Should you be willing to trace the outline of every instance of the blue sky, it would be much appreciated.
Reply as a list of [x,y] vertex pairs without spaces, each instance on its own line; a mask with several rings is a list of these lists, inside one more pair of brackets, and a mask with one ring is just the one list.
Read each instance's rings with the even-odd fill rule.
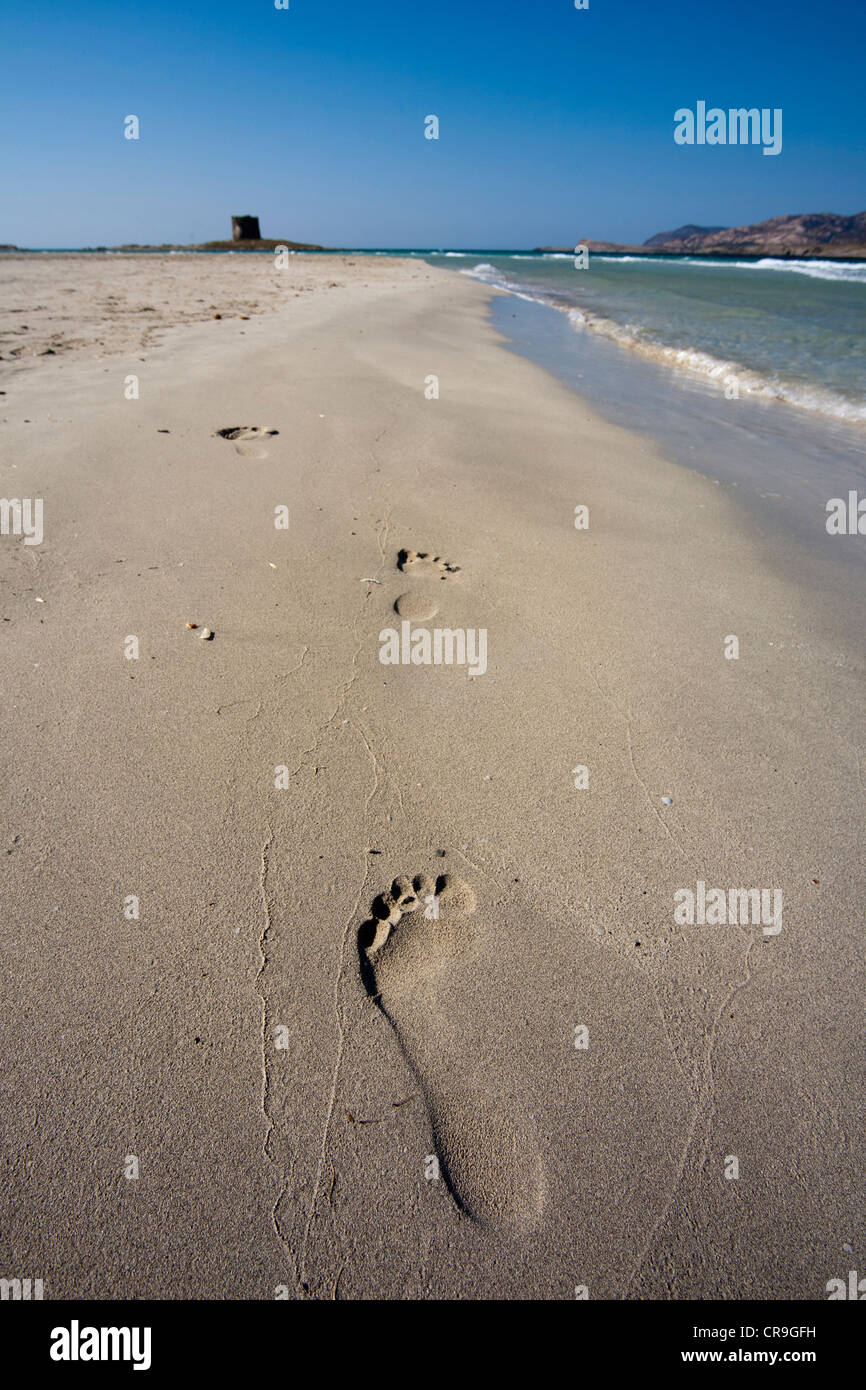
[[[866,207],[863,90],[866,14],[863,0],[724,0],[717,5],[654,0],[591,0],[586,12],[565,0],[296,0],[282,12],[270,0],[38,0],[7,8],[0,30],[5,73],[0,108],[1,241],[31,247],[205,240],[229,235],[231,213],[258,213],[264,234],[333,245],[502,248],[571,243],[585,235],[634,242],[686,222],[733,225],[793,211],[856,212]],[[716,106],[782,107],[784,144],[779,157],[764,157],[758,147],[681,147],[673,142],[673,112],[700,99]],[[141,119],[140,140],[123,139],[123,119],[133,113]],[[424,139],[424,117],[439,116],[440,140]]]

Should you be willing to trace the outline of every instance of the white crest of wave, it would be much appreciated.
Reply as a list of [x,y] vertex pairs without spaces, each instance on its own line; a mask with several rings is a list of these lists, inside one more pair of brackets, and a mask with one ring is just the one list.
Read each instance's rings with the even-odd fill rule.
[[637,325],[621,325],[585,310],[569,309],[566,314],[575,329],[594,331],[641,355],[671,367],[686,370],[717,381],[735,377],[740,388],[747,393],[769,399],[781,400],[788,404],[857,424],[866,423],[866,406],[857,404],[828,389],[789,383],[774,375],[770,376],[745,368],[735,361],[719,359],[711,354],[697,349],[672,347],[646,339]]
[[492,277],[502,278],[502,273],[489,263],[482,262],[470,269],[464,269],[459,273],[490,283],[496,283]]
[[848,262],[814,259],[785,259],[768,257],[747,261],[716,257],[661,257],[596,253],[592,259],[621,264],[663,264],[673,268],[683,265],[692,267],[738,269],[794,273],[824,280],[866,284],[866,262]]
[[866,284],[866,262],[845,262],[818,260],[783,260],[775,258],[764,258],[756,262],[735,264],[763,270],[786,271],[825,280],[843,281]]

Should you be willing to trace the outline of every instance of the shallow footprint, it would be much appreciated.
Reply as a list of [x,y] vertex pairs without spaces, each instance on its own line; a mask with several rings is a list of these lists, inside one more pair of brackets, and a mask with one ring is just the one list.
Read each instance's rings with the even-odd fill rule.
[[395,611],[403,618],[421,622],[426,621],[435,616],[438,611],[438,606],[434,600],[421,593],[408,592],[399,596],[394,604]]
[[423,874],[395,879],[390,890],[373,900],[371,917],[358,929],[358,949],[363,984],[391,1025],[425,1099],[442,1178],[460,1212],[481,1224],[507,1224],[524,1228],[538,1221],[546,1199],[546,1178],[531,1118],[524,1118],[502,1095],[505,1080],[492,1076],[486,1063],[473,1070],[473,1049],[466,1045],[472,1029],[449,987],[470,958],[474,937],[470,919],[476,908],[475,892],[467,882],[451,874],[435,879]]
[[418,552],[407,549],[401,549],[398,554],[397,566],[399,570],[423,577],[437,578],[444,580],[460,571],[460,567],[428,552]]
[[269,456],[267,451],[259,447],[250,447],[239,441],[255,441],[271,436],[277,435],[279,431],[266,427],[244,426],[222,428],[216,431],[217,436],[235,443],[235,452],[244,457],[264,458]]

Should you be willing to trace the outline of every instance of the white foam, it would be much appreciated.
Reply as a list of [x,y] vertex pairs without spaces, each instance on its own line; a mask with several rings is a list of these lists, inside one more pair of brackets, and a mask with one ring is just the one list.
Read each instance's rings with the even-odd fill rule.
[[471,269],[462,270],[460,273],[483,281],[487,283],[498,283],[498,281],[504,281],[501,287],[505,288],[507,284],[505,277],[490,264],[485,262],[481,262]]
[[665,257],[626,255],[620,256],[609,253],[593,253],[591,258],[622,263],[663,264],[674,267],[680,265],[734,269],[776,271],[801,274],[824,280],[841,281],[866,284],[866,262],[846,262],[826,260],[783,259],[766,257],[753,261],[733,260],[721,257]]
[[846,262],[815,260],[784,260],[773,258],[764,258],[756,262],[734,262],[738,268],[743,268],[790,272],[809,276],[818,279],[866,284],[866,262]]
[[640,326],[632,324],[621,325],[601,316],[579,309],[568,309],[567,316],[575,329],[594,331],[643,356],[674,368],[688,371],[718,382],[734,377],[741,392],[767,399],[776,399],[792,405],[851,423],[866,423],[866,405],[859,405],[831,390],[818,386],[787,382],[775,375],[766,375],[744,367],[735,361],[721,359],[699,349],[677,348],[652,341],[643,336]]
[[[776,400],[851,423],[866,423],[866,405],[858,404],[827,388],[787,382],[774,374],[765,375],[734,361],[721,359],[695,348],[678,348],[659,343],[647,338],[641,325],[632,323],[621,324],[585,309],[564,305],[542,294],[526,292],[523,286],[518,289],[503,273],[487,262],[481,262],[471,269],[463,269],[460,273],[479,280],[523,300],[555,308],[566,313],[574,329],[596,332],[625,348],[675,369],[685,370],[716,382],[734,376],[740,390],[748,394]],[[778,262],[781,267],[789,270],[791,262]],[[632,257],[636,262],[651,258]],[[740,263],[752,268],[755,263]],[[706,260],[692,262],[703,265]],[[731,264],[724,261],[713,264]]]

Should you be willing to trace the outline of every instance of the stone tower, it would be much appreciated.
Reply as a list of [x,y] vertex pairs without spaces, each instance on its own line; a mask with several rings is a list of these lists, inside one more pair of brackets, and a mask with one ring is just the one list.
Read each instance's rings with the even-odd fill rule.
[[236,241],[261,239],[258,216],[246,215],[232,217],[232,239]]

